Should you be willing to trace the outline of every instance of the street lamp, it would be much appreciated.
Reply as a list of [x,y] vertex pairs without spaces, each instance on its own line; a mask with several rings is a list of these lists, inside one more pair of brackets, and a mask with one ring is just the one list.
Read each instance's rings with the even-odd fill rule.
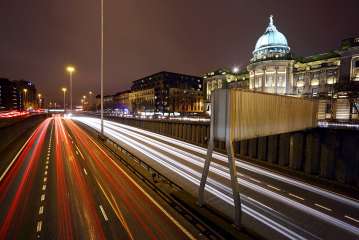
[[232,71],[234,72],[232,73],[238,73],[239,72],[239,68],[238,67],[234,67]]
[[41,99],[42,95],[40,92],[38,95],[38,103],[39,101],[38,105],[39,103],[39,108],[41,108]]
[[63,99],[64,109],[64,114],[66,111],[66,94],[67,88],[63,87],[61,90],[63,91],[63,98],[64,100]]
[[26,106],[27,102],[26,104],[27,97],[27,93],[28,89],[24,88],[23,90],[24,94],[24,107],[26,110]]
[[72,75],[75,71],[75,68],[72,66],[68,66],[66,69],[66,70],[69,74],[70,78],[70,107],[71,111],[73,110],[72,99],[72,94],[73,90],[72,85]]
[[104,26],[103,28],[104,22],[104,2],[105,1],[101,0],[101,64],[100,69],[101,77],[101,90],[100,94],[101,98],[101,134],[102,136],[104,131],[103,118],[103,83],[104,67],[103,69],[104,63],[104,48],[103,50],[104,42]]

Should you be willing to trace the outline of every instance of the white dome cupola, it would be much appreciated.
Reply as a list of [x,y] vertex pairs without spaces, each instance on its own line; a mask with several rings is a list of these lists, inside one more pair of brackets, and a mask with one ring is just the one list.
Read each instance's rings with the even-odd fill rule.
[[264,34],[258,39],[253,52],[253,57],[251,61],[265,60],[269,58],[270,59],[283,57],[290,53],[290,49],[286,37],[280,32],[277,29],[273,22],[273,15],[271,15],[269,19],[269,24]]

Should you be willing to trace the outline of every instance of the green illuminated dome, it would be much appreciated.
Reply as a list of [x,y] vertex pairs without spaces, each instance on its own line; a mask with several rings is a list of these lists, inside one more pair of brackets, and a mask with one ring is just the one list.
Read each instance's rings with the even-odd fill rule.
[[263,60],[269,58],[275,58],[282,57],[290,52],[290,48],[288,45],[287,39],[286,38],[282,33],[278,31],[276,27],[273,23],[273,17],[271,14],[269,24],[265,32],[258,40],[256,44],[255,49],[253,52],[253,56],[252,61],[261,60]]

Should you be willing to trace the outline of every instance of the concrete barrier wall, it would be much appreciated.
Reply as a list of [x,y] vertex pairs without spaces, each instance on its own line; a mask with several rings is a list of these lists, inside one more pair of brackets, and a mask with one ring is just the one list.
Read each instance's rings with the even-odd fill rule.
[[[312,130],[281,134],[258,138],[240,141],[235,143],[235,150],[237,155],[249,158],[256,159],[296,171],[323,178],[337,181],[341,183],[359,186],[359,151],[356,149],[359,145],[359,132],[354,130],[322,129],[312,129]],[[168,136],[183,140],[187,142],[206,147],[209,136],[209,122],[195,122],[152,120],[120,118],[116,117],[108,117],[108,119]],[[225,146],[224,142],[215,142],[216,151],[225,152]]]

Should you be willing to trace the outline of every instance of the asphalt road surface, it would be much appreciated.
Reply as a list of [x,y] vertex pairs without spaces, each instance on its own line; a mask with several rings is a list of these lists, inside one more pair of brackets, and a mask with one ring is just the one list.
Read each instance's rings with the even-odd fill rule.
[[[254,231],[267,239],[359,239],[359,203],[357,199],[352,199],[327,190],[316,187],[262,167],[242,161],[237,158],[236,162],[243,214],[242,219],[244,226]],[[105,135],[113,140],[175,182],[197,197],[198,188],[207,149],[158,134],[110,121],[105,121]],[[233,202],[226,156],[219,153],[214,153],[214,161],[211,165],[209,178],[206,188],[206,196],[207,202],[230,216],[233,212]],[[96,130],[100,130],[100,120],[96,118],[82,117],[72,117],[73,120],[83,123]]]
[[64,120],[59,117],[49,118],[42,122],[12,162],[8,169],[0,177],[0,239],[195,239],[193,232],[162,206],[141,186],[123,170],[113,158],[71,120]]

